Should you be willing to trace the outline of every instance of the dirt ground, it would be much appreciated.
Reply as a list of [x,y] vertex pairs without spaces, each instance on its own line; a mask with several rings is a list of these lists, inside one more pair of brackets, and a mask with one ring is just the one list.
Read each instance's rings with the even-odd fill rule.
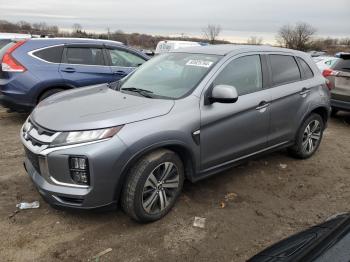
[[[331,215],[350,210],[350,114],[344,113],[331,120],[319,150],[315,156],[308,160],[301,161],[290,158],[285,152],[276,153],[237,167],[195,184],[186,183],[182,197],[173,210],[162,220],[151,224],[141,225],[130,220],[122,211],[100,212],[67,212],[53,209],[43,201],[25,172],[22,164],[23,150],[19,140],[19,129],[27,116],[15,113],[7,113],[0,108],[0,261],[95,261],[94,256],[110,247],[112,251],[101,257],[100,261],[244,261],[265,247],[287,236],[324,220]],[[14,214],[17,202],[40,200],[40,209],[24,210]],[[205,229],[193,227],[194,216],[206,218]]]

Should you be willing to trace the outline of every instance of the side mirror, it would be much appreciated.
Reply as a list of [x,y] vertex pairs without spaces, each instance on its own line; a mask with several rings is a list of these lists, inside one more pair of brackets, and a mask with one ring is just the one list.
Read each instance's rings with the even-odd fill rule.
[[211,104],[216,102],[221,103],[235,103],[238,99],[238,94],[236,89],[234,86],[226,85],[216,85],[218,86],[214,86],[211,92],[208,96],[205,104]]

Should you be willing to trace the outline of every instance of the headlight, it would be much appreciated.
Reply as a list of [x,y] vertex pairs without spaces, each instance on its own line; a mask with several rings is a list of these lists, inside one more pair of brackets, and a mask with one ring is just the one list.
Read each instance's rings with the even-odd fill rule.
[[83,131],[65,132],[60,133],[54,140],[50,145],[51,146],[60,146],[81,143],[88,142],[105,139],[113,137],[113,136],[119,132],[119,130],[124,126],[120,126],[116,127],[101,129]]

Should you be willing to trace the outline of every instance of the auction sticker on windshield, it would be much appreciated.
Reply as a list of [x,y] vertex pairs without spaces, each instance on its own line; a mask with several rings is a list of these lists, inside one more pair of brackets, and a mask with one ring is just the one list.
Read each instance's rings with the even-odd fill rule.
[[212,61],[198,60],[189,60],[186,64],[186,65],[191,66],[195,66],[209,68],[213,63]]

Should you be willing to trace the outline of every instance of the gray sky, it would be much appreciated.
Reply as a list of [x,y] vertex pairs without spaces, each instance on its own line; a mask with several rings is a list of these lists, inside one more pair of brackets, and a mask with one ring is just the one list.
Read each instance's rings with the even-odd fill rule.
[[224,29],[220,37],[228,40],[245,42],[248,37],[253,35],[263,37],[266,42],[272,42],[278,29],[285,24],[301,21],[308,22],[318,29],[317,34],[321,36],[344,37],[350,37],[350,0],[243,0],[237,1],[231,0],[109,0],[13,0],[0,0],[0,19],[5,19],[14,22],[21,20],[32,22],[38,22],[43,21],[49,24],[54,24],[69,30],[74,23],[80,23],[87,31],[105,32],[108,26],[113,31],[120,29],[126,32],[135,32],[168,35],[178,35],[182,33],[192,36],[198,36],[202,34],[201,29],[209,23],[219,24]]

